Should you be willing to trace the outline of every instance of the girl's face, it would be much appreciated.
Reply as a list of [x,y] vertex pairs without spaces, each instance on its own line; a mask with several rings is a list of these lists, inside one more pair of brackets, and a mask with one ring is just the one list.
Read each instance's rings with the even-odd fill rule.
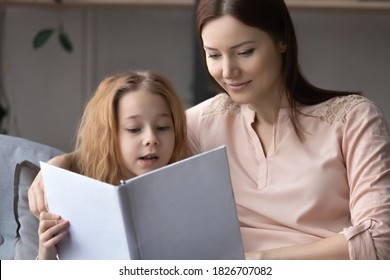
[[276,42],[265,32],[257,28],[248,26],[231,16],[226,15],[209,22],[204,26],[201,34],[205,52],[208,70],[213,77],[227,92],[235,102],[243,104],[258,104],[270,102],[275,102],[281,89],[282,83],[282,54],[285,50],[285,45],[281,42]]
[[167,165],[172,155],[175,143],[174,126],[172,116],[167,102],[161,95],[148,92],[142,89],[130,92],[121,97],[118,104],[118,123],[119,127],[118,134],[121,155],[125,166],[128,171],[127,177],[130,178]]

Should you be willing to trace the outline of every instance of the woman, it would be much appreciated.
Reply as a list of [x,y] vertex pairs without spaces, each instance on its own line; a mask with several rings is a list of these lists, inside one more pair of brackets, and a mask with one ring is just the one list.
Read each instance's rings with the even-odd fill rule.
[[[357,93],[324,90],[311,85],[303,76],[298,67],[297,44],[293,25],[287,8],[283,0],[201,0],[197,8],[197,26],[209,73],[223,93],[187,110],[188,136],[193,153],[205,151],[223,144],[227,146],[229,161],[242,236],[247,258],[267,259],[390,259],[390,139],[388,127],[382,114],[376,105]],[[42,200],[43,195],[33,195],[31,210],[38,211],[37,199]],[[43,188],[37,182],[30,191],[40,193]]]
[[283,0],[222,0],[200,1],[197,11],[197,27],[203,45],[207,67],[212,78],[226,94],[220,94],[187,111],[190,142],[195,153],[226,143],[228,149],[238,214],[240,218],[243,240],[248,258],[273,259],[299,259],[390,258],[390,150],[389,131],[380,110],[370,101],[356,93],[323,90],[315,87],[305,80],[298,67],[297,44],[292,22]]

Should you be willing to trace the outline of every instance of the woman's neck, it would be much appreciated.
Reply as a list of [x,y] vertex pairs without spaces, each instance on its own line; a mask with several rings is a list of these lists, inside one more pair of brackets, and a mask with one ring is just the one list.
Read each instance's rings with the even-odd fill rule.
[[249,104],[249,106],[255,113],[256,117],[256,121],[267,124],[272,125],[275,123],[278,117],[279,112],[281,108],[287,108],[290,106],[285,93],[280,94],[274,98],[266,100],[262,100],[260,101],[255,104]]

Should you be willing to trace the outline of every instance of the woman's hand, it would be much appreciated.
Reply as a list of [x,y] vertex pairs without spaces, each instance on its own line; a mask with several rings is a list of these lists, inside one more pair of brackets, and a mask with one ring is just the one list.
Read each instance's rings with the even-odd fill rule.
[[43,179],[40,171],[35,178],[31,186],[28,191],[28,197],[30,210],[38,219],[39,217],[40,213],[49,211],[48,210],[47,203],[44,191]]
[[56,245],[67,235],[67,229],[69,226],[69,222],[63,219],[58,215],[45,212],[40,213],[40,220],[38,232],[39,236],[39,250],[38,259],[42,260],[55,259],[57,258],[57,249]]
[[[44,190],[44,186],[43,179],[41,172],[39,172],[32,183],[32,184],[28,191],[28,196],[30,210],[38,219],[41,212],[47,212],[48,208]],[[70,169],[71,163],[71,158],[72,154],[65,154],[55,157],[48,161],[48,165],[49,164],[66,169]]]
[[323,239],[318,241],[303,245],[292,246],[273,249],[256,252],[249,252],[245,253],[246,259],[251,260],[298,260],[332,260],[349,259],[348,243],[346,239],[343,234],[339,234],[334,236]]

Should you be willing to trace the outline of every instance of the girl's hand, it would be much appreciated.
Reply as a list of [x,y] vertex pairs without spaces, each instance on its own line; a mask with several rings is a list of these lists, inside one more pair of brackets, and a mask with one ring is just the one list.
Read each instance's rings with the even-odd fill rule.
[[39,250],[38,259],[57,259],[57,250],[56,246],[67,234],[67,229],[69,226],[69,221],[64,220],[58,215],[45,212],[40,213],[40,220],[38,232],[39,236]]

